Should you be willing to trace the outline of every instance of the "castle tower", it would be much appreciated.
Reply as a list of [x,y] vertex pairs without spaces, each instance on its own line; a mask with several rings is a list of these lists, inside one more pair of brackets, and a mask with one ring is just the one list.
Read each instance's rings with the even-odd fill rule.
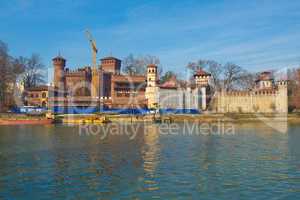
[[158,75],[157,66],[153,64],[151,64],[147,66],[147,77],[146,75],[147,81],[146,79],[147,85],[145,95],[148,102],[148,108],[152,108],[153,109],[158,107],[158,102],[159,88],[157,84],[158,82]]
[[194,78],[196,86],[201,88],[202,87],[207,87],[209,85],[209,81],[211,76],[212,75],[208,73],[201,69],[200,69],[194,74]]
[[121,60],[118,59],[114,57],[109,56],[111,57],[106,57],[101,59],[101,67],[104,72],[108,72],[114,74],[120,74],[121,64]]
[[201,104],[201,106],[199,106],[202,110],[206,110],[207,108],[207,90],[209,85],[209,81],[211,77],[211,74],[208,73],[201,69],[200,69],[194,74],[194,78],[196,86],[197,89],[200,90],[201,96],[200,94],[201,98],[199,104]]
[[157,66],[153,64],[151,64],[147,66],[147,86],[150,87],[155,87],[157,86],[158,78]]
[[65,83],[64,71],[66,64],[66,59],[59,55],[52,59],[53,63],[54,71],[54,87],[59,89],[62,90],[64,89]]
[[288,81],[284,80],[279,80],[281,81],[277,81],[278,93],[276,99],[276,110],[281,113],[288,113],[288,94],[287,89],[288,85]]
[[258,77],[258,79],[256,81],[256,89],[262,90],[265,89],[272,89],[274,86],[274,80],[272,76],[272,73],[270,72],[262,72]]

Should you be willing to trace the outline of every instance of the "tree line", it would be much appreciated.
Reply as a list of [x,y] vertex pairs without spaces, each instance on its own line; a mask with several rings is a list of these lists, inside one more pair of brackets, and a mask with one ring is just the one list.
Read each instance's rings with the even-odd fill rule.
[[[192,72],[191,74],[195,73],[198,70],[202,69],[211,74],[211,89],[212,95],[217,91],[223,90],[228,92],[236,90],[252,90],[255,86],[255,81],[257,80],[259,73],[251,72],[240,66],[234,63],[229,62],[224,64],[220,64],[219,62],[212,60],[199,59],[198,61],[194,62],[189,62],[186,67],[186,69]],[[159,58],[155,56],[143,56],[135,57],[132,53],[130,55],[124,58],[123,67],[123,72],[127,74],[146,75],[146,66],[149,64],[157,64],[160,68],[160,83],[164,83],[173,77],[176,77],[179,82],[184,82],[184,80],[180,80],[180,74],[172,71],[167,71],[163,73]],[[300,110],[300,68],[293,68],[287,70],[287,74],[285,74],[285,78],[289,80],[288,89],[288,93],[289,111]]]
[[[190,62],[185,68],[193,72],[194,74],[197,70],[202,69],[206,71],[212,75],[212,86],[214,90],[225,89],[223,90],[230,91],[236,89],[248,89],[253,88],[257,74],[249,72],[240,66],[236,64],[232,63],[227,63],[224,65],[212,60],[199,60],[196,62]],[[151,55],[135,57],[133,54],[131,54],[123,59],[123,72],[127,74],[136,75],[146,75],[146,68],[148,64],[156,64],[159,66],[160,78],[161,83],[163,83],[175,76],[180,80],[180,75],[172,71],[167,71],[163,73],[159,58],[155,56],[149,56]]]
[[14,92],[17,87],[22,87],[26,90],[28,88],[37,86],[45,82],[44,77],[44,70],[46,65],[42,64],[40,56],[37,54],[33,54],[29,57],[20,56],[18,57],[14,57],[9,54],[9,49],[6,43],[0,40],[0,100],[0,111],[5,111],[10,107],[14,105]]

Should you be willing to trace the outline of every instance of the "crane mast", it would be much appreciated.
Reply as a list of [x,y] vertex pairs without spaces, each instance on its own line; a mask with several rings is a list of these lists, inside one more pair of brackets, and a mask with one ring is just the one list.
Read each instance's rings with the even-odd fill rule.
[[88,30],[86,30],[86,34],[87,38],[89,41],[91,46],[92,52],[92,59],[93,69],[96,69],[97,65],[97,54],[98,50],[96,44],[96,43],[91,34]]

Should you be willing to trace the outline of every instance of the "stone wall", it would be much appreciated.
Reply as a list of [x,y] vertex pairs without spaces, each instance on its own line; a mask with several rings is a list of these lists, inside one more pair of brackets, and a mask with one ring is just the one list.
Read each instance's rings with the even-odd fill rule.
[[268,91],[259,91],[237,92],[221,92],[216,94],[215,99],[216,101],[214,109],[216,112],[223,113],[274,113],[278,112],[283,113],[287,113],[288,111],[287,92],[287,88],[286,83],[282,83],[282,85],[278,85],[277,89],[273,89]]

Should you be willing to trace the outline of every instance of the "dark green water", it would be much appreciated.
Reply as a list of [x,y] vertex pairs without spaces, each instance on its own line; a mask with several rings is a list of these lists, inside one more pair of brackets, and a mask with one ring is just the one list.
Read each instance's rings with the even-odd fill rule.
[[0,199],[123,199],[237,199],[300,199],[300,125],[289,125],[288,134],[279,133],[262,124],[245,124],[243,125],[235,125],[235,135],[208,135],[160,134],[156,125],[139,126],[138,133],[134,139],[130,140],[128,135],[111,135],[104,139],[99,135],[88,136],[79,134],[78,125],[73,127],[60,125],[42,126],[0,126]]

